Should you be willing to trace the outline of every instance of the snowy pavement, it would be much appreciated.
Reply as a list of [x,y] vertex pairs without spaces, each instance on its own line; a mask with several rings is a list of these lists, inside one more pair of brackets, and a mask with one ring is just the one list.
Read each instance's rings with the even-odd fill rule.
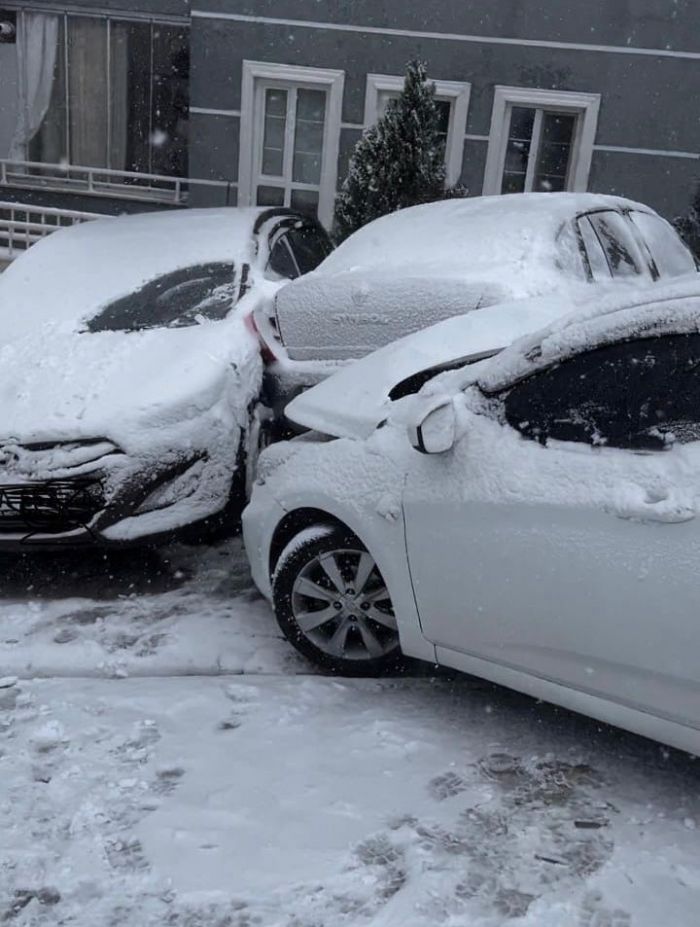
[[129,555],[112,560],[47,558],[36,566],[9,561],[0,609],[0,677],[0,697],[0,923],[16,927],[322,927],[373,925],[377,927],[661,927],[696,927],[700,891],[700,762],[639,738],[470,679],[421,677],[347,681],[311,675],[307,666],[280,638],[267,607],[252,590],[239,540],[213,548],[173,548],[160,556]]

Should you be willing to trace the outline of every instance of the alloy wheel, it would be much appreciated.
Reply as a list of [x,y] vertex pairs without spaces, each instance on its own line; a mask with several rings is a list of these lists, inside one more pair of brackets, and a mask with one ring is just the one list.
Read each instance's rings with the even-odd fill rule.
[[320,553],[308,562],[299,572],[293,584],[291,605],[294,619],[301,632],[322,652],[333,658],[356,660],[376,660],[395,650],[398,644],[398,629],[388,590],[373,558],[368,552],[347,548]]

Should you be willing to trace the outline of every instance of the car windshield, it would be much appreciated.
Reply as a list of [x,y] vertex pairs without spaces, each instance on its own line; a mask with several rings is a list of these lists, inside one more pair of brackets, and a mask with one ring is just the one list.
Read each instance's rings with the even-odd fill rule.
[[202,320],[219,320],[224,318],[234,305],[234,268],[231,262],[221,262],[196,265],[168,273],[146,283],[139,289],[110,303],[86,323],[86,329],[90,332],[113,331],[139,331],[148,329],[185,327],[197,324]]

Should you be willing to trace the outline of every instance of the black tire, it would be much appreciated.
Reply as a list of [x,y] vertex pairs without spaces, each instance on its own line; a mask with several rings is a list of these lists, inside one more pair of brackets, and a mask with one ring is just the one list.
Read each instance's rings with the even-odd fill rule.
[[329,673],[347,676],[378,676],[398,670],[402,664],[396,620],[386,585],[372,557],[356,536],[341,526],[317,525],[303,530],[287,546],[280,556],[273,578],[273,605],[278,623],[287,640],[303,655]]

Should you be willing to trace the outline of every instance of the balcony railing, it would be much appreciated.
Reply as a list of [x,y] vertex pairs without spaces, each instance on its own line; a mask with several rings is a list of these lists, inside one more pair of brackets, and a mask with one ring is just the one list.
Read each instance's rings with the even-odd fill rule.
[[0,201],[0,264],[12,260],[42,238],[58,229],[88,220],[107,217],[95,213],[53,208]]
[[81,193],[86,195],[143,200],[174,205],[186,205],[190,190],[194,187],[218,188],[226,191],[225,199],[228,203],[228,192],[237,185],[227,181],[181,178],[169,176],[63,164],[47,164],[40,162],[0,159],[0,186],[28,189]]

